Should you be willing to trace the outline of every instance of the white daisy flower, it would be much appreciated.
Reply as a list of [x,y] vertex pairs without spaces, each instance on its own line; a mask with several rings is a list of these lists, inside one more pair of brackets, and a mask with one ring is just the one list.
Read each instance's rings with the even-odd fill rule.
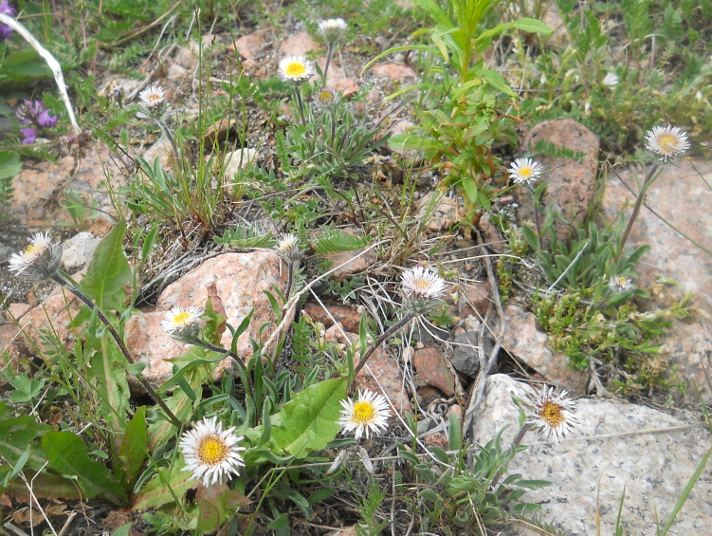
[[312,77],[314,73],[314,65],[303,56],[289,56],[280,60],[278,71],[279,69],[279,75],[282,80],[288,82],[300,83],[305,81]]
[[613,72],[608,72],[603,79],[603,85],[607,87],[612,87],[610,88],[617,86],[619,82],[619,77]]
[[185,308],[176,306],[166,313],[163,321],[161,321],[161,327],[164,331],[173,336],[181,337],[182,335],[197,336],[197,333],[200,328],[201,316],[205,314],[204,310],[198,307],[191,307]]
[[348,27],[346,21],[340,18],[330,19],[319,22],[317,33],[323,38],[325,42],[331,44],[335,43],[341,39],[345,33]]
[[162,105],[165,101],[166,90],[158,86],[153,85],[139,92],[139,98],[142,104],[147,110],[152,110]]
[[580,424],[577,418],[573,413],[575,409],[575,403],[567,397],[567,391],[564,390],[556,394],[553,389],[545,385],[540,393],[528,395],[530,403],[529,408],[531,412],[526,422],[539,432],[548,441],[553,440],[558,443],[568,433],[572,432]]
[[298,260],[303,256],[301,251],[299,249],[299,239],[296,235],[290,234],[285,234],[276,246],[277,253],[285,260],[289,262],[294,262]]
[[537,162],[530,158],[517,158],[512,164],[508,171],[515,183],[526,183],[535,180],[543,171],[543,167]]
[[58,268],[61,261],[61,250],[56,244],[52,244],[50,234],[41,232],[35,234],[30,240],[30,245],[21,253],[12,254],[9,260],[9,269],[18,274],[24,274],[30,278],[37,277],[50,277],[54,271]]
[[179,444],[184,456],[186,464],[182,471],[193,471],[191,477],[197,480],[203,480],[205,487],[217,483],[221,484],[233,474],[237,475],[240,467],[246,465],[240,453],[246,449],[237,445],[244,438],[235,434],[235,427],[222,430],[223,422],[217,422],[217,417],[203,418],[193,429],[184,433]]
[[347,432],[355,431],[355,438],[360,439],[364,433],[368,440],[371,434],[377,435],[384,431],[387,427],[387,421],[391,414],[388,404],[384,396],[374,393],[369,390],[364,390],[362,394],[359,390],[358,398],[355,402],[350,399],[340,401],[343,407],[342,416],[338,422],[342,427],[342,431]]
[[657,154],[663,162],[667,160],[673,160],[678,157],[683,155],[691,148],[686,133],[677,127],[669,126],[656,126],[646,134],[646,149],[652,153]]
[[404,272],[401,277],[401,282],[403,290],[407,298],[426,301],[434,300],[441,298],[445,291],[445,281],[435,272],[422,266],[417,266]]
[[634,286],[630,277],[623,275],[615,275],[610,278],[608,285],[614,291],[619,293],[625,291],[632,289]]

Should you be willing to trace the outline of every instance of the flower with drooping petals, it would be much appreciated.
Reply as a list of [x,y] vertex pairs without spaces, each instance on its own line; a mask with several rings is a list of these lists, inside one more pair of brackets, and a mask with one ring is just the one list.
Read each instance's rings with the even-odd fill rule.
[[567,433],[573,432],[580,423],[574,414],[575,404],[567,395],[567,391],[563,390],[557,394],[554,389],[544,385],[541,392],[528,395],[529,403],[528,408],[530,412],[526,422],[541,434],[548,441],[553,439],[556,443],[560,443]]
[[657,126],[650,130],[646,135],[646,149],[652,153],[658,155],[663,162],[674,159],[685,154],[690,149],[690,144],[686,133],[679,128],[676,127],[670,126]]
[[362,392],[359,391],[357,400],[348,399],[341,401],[343,407],[342,416],[338,422],[342,427],[342,431],[347,432],[355,431],[355,438],[360,439],[364,433],[368,440],[371,434],[378,435],[387,428],[387,421],[391,414],[388,404],[384,396],[374,393],[369,390],[365,390]]
[[206,312],[201,308],[192,306],[187,308],[176,306],[166,313],[164,318],[161,322],[161,328],[170,335],[181,340],[191,339],[196,337],[201,326],[201,317]]
[[351,103],[351,112],[353,116],[357,121],[361,122],[365,121],[368,117],[368,109],[366,104],[362,101],[355,101]]
[[620,293],[632,289],[634,286],[630,277],[623,275],[615,275],[610,278],[608,285],[614,291]]
[[314,96],[314,102],[317,108],[326,109],[334,107],[338,102],[338,93],[334,89],[330,87],[324,86],[317,91]]
[[330,19],[319,22],[317,33],[324,39],[327,44],[333,44],[339,41],[345,33],[348,27],[346,21],[340,18]]
[[537,162],[530,158],[517,158],[512,164],[508,171],[515,183],[527,183],[536,179],[543,172],[543,167]]
[[192,471],[191,477],[197,480],[202,480],[205,486],[222,483],[233,475],[239,474],[239,467],[246,465],[240,453],[246,449],[238,445],[244,437],[235,435],[235,426],[224,430],[222,422],[217,422],[217,417],[203,418],[193,429],[184,433],[179,444],[184,456],[186,464],[182,471]]
[[296,56],[292,55],[282,59],[279,64],[279,68],[278,69],[280,78],[285,82],[300,83],[306,81],[314,75],[314,65],[303,56]]
[[401,282],[403,290],[407,298],[418,301],[423,301],[427,302],[441,298],[445,291],[445,281],[435,272],[418,265],[411,269],[404,272],[401,277]]
[[296,235],[290,234],[285,234],[277,244],[276,249],[277,253],[287,262],[295,262],[301,259],[303,255],[299,248],[299,239]]
[[165,102],[166,90],[158,86],[152,85],[139,92],[139,98],[141,102],[141,105],[145,110],[150,111],[154,110],[162,106]]
[[9,269],[30,279],[41,279],[51,277],[57,270],[61,261],[61,247],[56,244],[52,244],[50,234],[41,232],[35,234],[30,240],[30,245],[21,253],[12,254],[9,260]]
[[619,78],[616,73],[612,72],[608,72],[605,76],[602,81],[603,85],[607,87],[612,87],[610,88],[617,86],[619,82]]

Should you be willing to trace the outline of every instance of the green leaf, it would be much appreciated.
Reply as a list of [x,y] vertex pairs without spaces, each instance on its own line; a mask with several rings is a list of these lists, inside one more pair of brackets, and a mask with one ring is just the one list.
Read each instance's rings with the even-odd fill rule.
[[[27,416],[14,418],[8,418],[8,414],[5,410],[5,403],[0,401],[0,438],[0,453],[7,462],[14,466],[17,464],[29,445],[34,445],[36,440],[52,430],[52,426],[36,423],[35,418]],[[30,455],[28,460],[29,466],[38,471],[44,464],[46,460],[40,455],[36,453]]]
[[7,151],[0,151],[0,180],[15,176],[22,171],[22,165],[20,160],[20,156],[18,153]]
[[80,437],[70,432],[48,432],[42,439],[41,443],[52,468],[62,474],[76,476],[79,486],[89,499],[101,494],[110,501],[119,504],[124,504],[128,499],[122,487],[114,478],[111,472],[102,464],[89,458],[86,446]]
[[[151,508],[156,508],[174,502],[176,498],[182,497],[189,489],[195,485],[191,472],[178,470],[177,468],[170,467],[168,468],[159,468],[156,476],[144,486],[139,493],[132,498],[131,505],[131,511],[139,511]],[[185,464],[182,456],[172,465]]]
[[276,414],[271,417],[272,433],[270,444],[276,454],[281,455],[288,454],[300,458],[305,456],[310,452],[323,449],[328,443],[334,439],[340,428],[338,421],[341,411],[341,400],[345,399],[347,378],[339,378],[320,382],[309,387],[299,393]]
[[543,480],[516,480],[513,484],[519,487],[522,487],[534,490],[552,485],[552,482]]
[[99,402],[99,414],[105,418],[110,428],[117,437],[123,434],[128,417],[130,392],[126,375],[126,370],[128,366],[127,360],[112,340],[105,337],[101,339],[101,348],[93,352],[90,359],[90,366],[86,369],[89,376],[93,381],[93,386]]
[[147,427],[145,418],[146,412],[146,406],[141,406],[136,411],[135,415],[128,423],[119,451],[119,457],[127,485],[132,488],[140,473],[142,465],[147,453],[148,437]]
[[333,229],[326,232],[314,243],[313,247],[316,253],[323,255],[331,253],[357,250],[368,246],[371,241],[371,236],[367,235],[362,237],[356,235],[348,234],[339,229]]
[[113,532],[112,536],[131,536],[131,529],[133,526],[133,522],[124,525],[120,527],[115,531]]
[[51,70],[41,61],[38,53],[32,48],[29,47],[13,53],[6,57],[0,65],[0,77],[3,75],[12,81],[22,83],[52,76]]
[[126,297],[126,288],[129,288],[132,282],[132,273],[123,250],[123,243],[126,227],[125,221],[121,221],[107,234],[98,246],[93,256],[90,264],[81,284],[83,290],[94,298],[97,306],[105,313],[109,310],[123,311],[126,307],[125,303]]
[[448,27],[452,27],[453,23],[446,12],[433,0],[413,0],[413,3],[427,12],[430,17],[439,25]]
[[516,21],[498,25],[480,34],[477,39],[478,40],[490,38],[500,34],[507,30],[512,28],[522,30],[531,33],[541,33],[549,36],[553,31],[550,27],[541,21],[530,18],[523,18]]
[[517,96],[499,72],[487,69],[480,69],[475,72],[480,76],[492,87],[510,96],[515,97]]

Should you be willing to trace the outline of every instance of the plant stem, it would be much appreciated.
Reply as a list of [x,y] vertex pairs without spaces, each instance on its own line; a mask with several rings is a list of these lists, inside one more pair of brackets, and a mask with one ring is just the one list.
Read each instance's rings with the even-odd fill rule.
[[[56,272],[51,278],[56,282],[67,289],[92,310],[96,310],[98,317],[106,327],[112,336],[121,352],[129,363],[133,361],[128,349],[114,327],[106,316],[88,296],[79,288],[70,284],[65,278]],[[172,424],[178,428],[182,427],[180,420],[176,417],[163,400],[144,377],[140,373],[135,376],[142,384],[152,399],[161,407]]]
[[646,177],[638,193],[632,213],[625,230],[622,236],[618,252],[615,258],[615,263],[617,264],[624,249],[633,225],[636,220],[646,192],[648,188],[652,185],[656,176],[659,166],[656,162],[651,168]]
[[324,70],[323,73],[324,81],[324,85],[326,85],[326,83],[327,75],[334,49],[334,43],[330,42],[328,45],[327,53],[327,57]]
[[408,312],[403,318],[393,325],[380,336],[376,342],[359,361],[358,365],[354,368],[354,379],[360,371],[365,365],[368,360],[378,347],[389,337],[405,325],[419,313],[413,312]]
[[[520,444],[524,437],[531,427],[531,423],[525,423],[522,427],[513,441],[510,449],[516,450]],[[494,477],[491,482],[490,486],[494,493],[495,488],[499,481],[503,473],[503,472],[498,470],[497,474]],[[501,469],[507,469],[505,467]]]

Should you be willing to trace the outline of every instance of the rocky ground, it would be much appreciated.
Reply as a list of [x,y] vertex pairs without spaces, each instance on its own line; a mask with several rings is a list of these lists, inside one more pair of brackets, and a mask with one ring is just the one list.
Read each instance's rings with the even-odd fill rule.
[[[510,396],[523,396],[532,389],[527,383],[544,381],[570,391],[577,399],[580,431],[558,445],[535,441],[510,469],[526,478],[551,480],[554,486],[530,493],[528,500],[542,505],[542,521],[574,536],[595,534],[599,515],[602,534],[612,534],[621,496],[626,493],[622,519],[627,534],[652,534],[654,519],[663,523],[712,443],[710,434],[693,405],[693,391],[667,400],[638,398],[638,405],[601,391],[589,372],[572,371],[564,356],[555,352],[523,300],[514,297],[497,308],[495,283],[487,278],[480,254],[503,252],[505,240],[485,217],[481,222],[486,248],[461,234],[441,257],[457,270],[448,298],[453,316],[460,318],[453,329],[445,330],[416,324],[409,333],[416,344],[380,350],[359,377],[357,385],[383,390],[401,412],[420,414],[418,432],[427,444],[447,447],[447,417],[452,413],[466,420],[473,442],[486,443],[505,423],[513,425],[504,435],[506,441],[515,434],[517,413]],[[16,226],[2,230],[0,241],[0,275],[7,308],[0,332],[3,369],[18,367],[33,355],[33,344],[42,345],[38,331],[51,325],[68,346],[76,338],[68,323],[78,304],[51,285],[29,286],[8,273],[6,259],[22,247],[24,237],[38,229],[53,229],[68,216],[58,209],[64,192],[77,189],[96,201],[100,214],[83,229],[63,230],[63,267],[78,280],[98,243],[115,221],[116,212],[103,183],[108,177],[114,189],[131,175],[127,165],[98,140],[81,160],[67,154],[56,163],[35,162],[15,178],[15,200],[10,210]],[[652,245],[639,268],[637,285],[652,292],[642,311],[667,307],[684,292],[692,292],[691,317],[674,320],[661,354],[661,367],[676,367],[684,382],[694,383],[709,396],[712,315],[712,258],[663,222],[660,216],[710,250],[712,194],[704,182],[712,183],[712,166],[703,160],[689,159],[668,165],[651,191],[631,237],[632,243]],[[240,338],[239,357],[249,356],[249,339],[262,322],[274,319],[263,290],[286,285],[286,272],[276,254],[268,250],[228,251],[215,247],[184,259],[172,277],[128,324],[126,335],[134,359],[149,362],[146,378],[157,386],[171,376],[171,359],[186,349],[158,328],[162,313],[174,305],[204,305],[210,283],[215,283],[230,323],[236,326],[252,306],[256,310],[251,329]],[[558,203],[563,212],[582,219],[595,199],[598,168],[598,139],[587,129],[569,119],[533,126],[522,140],[524,147],[541,139],[587,154],[580,162],[550,158],[542,163],[551,170],[550,202]],[[206,38],[209,55],[241,54],[248,77],[272,77],[277,59],[285,55],[324,51],[306,32],[296,31],[286,38],[258,30],[238,38],[234,46],[222,36]],[[364,79],[358,77],[363,62],[347,54],[330,70],[329,85],[352,95],[368,82],[379,82],[368,96],[375,110],[393,85],[413,82],[417,75],[410,65],[396,61],[377,64]],[[290,312],[324,324],[326,340],[345,345],[355,340],[364,302],[325,303],[311,298],[302,309]],[[668,534],[712,534],[712,479],[705,469]],[[188,95],[197,62],[196,48],[178,47],[166,59],[166,84],[176,94]],[[633,199],[623,183],[631,183],[632,168],[609,173],[599,212],[610,220]],[[445,234],[457,222],[459,203],[447,197],[437,200],[434,216],[421,211],[432,236]],[[489,376],[481,405],[473,408],[471,395],[480,375],[483,357],[495,342],[504,349],[500,373]],[[333,258],[341,279],[368,273],[379,261],[373,250]],[[248,157],[261,166],[273,162],[273,140],[251,133]],[[500,208],[513,211],[522,222],[531,217],[529,196],[517,194],[499,200]],[[168,159],[163,141],[136,144],[135,154]],[[123,88],[124,94],[145,86],[149,81],[128,80],[107,73],[104,83]],[[405,111],[390,120],[390,129],[396,133],[411,125]],[[235,368],[227,361],[216,368],[216,377]],[[433,198],[426,185],[421,192],[423,207]],[[659,284],[660,277],[674,279],[680,287]],[[196,105],[186,96],[185,107]]]

